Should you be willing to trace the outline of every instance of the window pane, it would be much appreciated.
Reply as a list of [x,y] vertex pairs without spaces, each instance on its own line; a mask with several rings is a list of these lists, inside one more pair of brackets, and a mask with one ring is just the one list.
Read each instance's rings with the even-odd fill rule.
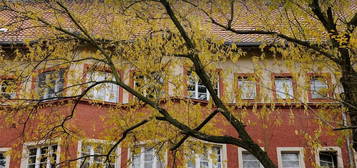
[[64,85],[64,69],[57,71],[50,71],[39,74],[38,81],[38,88],[39,94],[40,94],[42,99],[52,98],[60,95],[59,94],[58,92],[62,90]]
[[0,153],[0,168],[5,168],[6,163],[6,159],[4,153]]
[[282,162],[283,168],[298,168],[300,167],[299,158],[299,154],[297,153],[283,153],[281,154],[282,158]]
[[153,168],[153,164],[154,160],[153,157],[154,159],[154,151],[153,149],[145,148],[144,155],[144,168]]
[[134,168],[140,168],[140,154],[136,154],[132,156],[132,163],[133,161],[132,166]]
[[326,98],[328,96],[326,91],[328,91],[325,89],[328,89],[328,85],[327,85],[326,81],[325,81],[321,78],[317,77],[313,77],[311,80],[310,86],[311,88],[311,97],[314,98]]
[[257,160],[255,156],[247,152],[242,152],[243,166],[243,168],[260,168],[260,164],[261,165],[259,161]]
[[[119,86],[111,83],[104,83],[100,84],[91,89],[89,93],[90,98],[95,100],[99,100],[111,102],[118,102],[119,88]],[[99,71],[95,71],[97,72],[93,72],[88,75],[88,81],[98,82],[101,81],[110,80],[114,80],[111,73],[107,72]]]
[[16,94],[16,91],[14,91],[15,88],[14,87],[16,84],[14,80],[10,79],[5,79],[7,80],[0,80],[0,97],[3,97],[8,99],[15,98]]
[[239,78],[238,81],[238,87],[240,91],[240,98],[243,99],[255,99],[256,95],[256,82],[253,81],[246,78]]
[[277,77],[276,79],[275,77],[275,90],[277,98],[284,99],[289,99],[293,98],[293,87],[292,78],[281,78]]
[[201,156],[199,157],[200,159],[200,168],[208,168],[208,162],[209,164],[208,157],[208,153],[207,148],[205,148],[203,153],[199,155]]
[[319,153],[320,161],[320,166],[326,168],[337,168],[337,153],[335,152],[323,151],[325,152],[321,152]]
[[216,168],[221,168],[222,166],[222,148],[218,146],[216,146],[212,148],[213,157],[212,161],[213,159],[213,167]]

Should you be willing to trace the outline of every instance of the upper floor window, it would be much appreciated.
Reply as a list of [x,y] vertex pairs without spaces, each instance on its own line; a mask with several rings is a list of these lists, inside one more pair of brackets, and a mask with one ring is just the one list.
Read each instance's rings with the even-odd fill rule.
[[274,87],[276,98],[279,99],[293,99],[294,94],[294,90],[293,81],[292,77],[286,76],[275,76],[274,79],[274,83],[275,89]]
[[107,155],[109,151],[110,147],[110,145],[101,143],[92,143],[86,142],[81,144],[81,158],[82,156],[81,163],[81,168],[97,167],[100,168],[108,168],[106,167],[116,168],[117,157],[116,156],[116,150],[114,150],[111,154],[109,158],[109,163],[105,163],[105,160],[108,158],[103,155]]
[[[188,97],[190,98],[202,100],[209,100],[210,94],[208,90],[204,85],[200,79],[198,79],[198,77],[191,72],[193,71],[188,71]],[[213,86],[215,91],[219,96],[219,82],[215,82],[215,84]]]
[[56,145],[47,145],[45,146],[31,146],[27,148],[28,152],[27,161],[27,168],[54,168],[59,161],[58,156],[58,146]]
[[257,83],[254,79],[250,78],[247,76],[241,76],[239,77],[238,78],[238,87],[239,91],[240,99],[247,100],[251,100],[256,98],[257,94]]
[[328,85],[327,80],[322,77],[317,76],[313,76],[310,81],[310,90],[311,98],[314,99],[327,98],[328,96]]
[[164,94],[164,80],[163,75],[157,72],[151,72],[149,76],[140,75],[137,71],[137,73],[134,73],[134,89],[140,92],[145,96],[151,98],[157,98],[162,95]]
[[60,70],[47,71],[43,72],[38,75],[38,92],[40,96],[41,99],[46,99],[58,97],[62,95],[61,93],[64,87],[64,75],[65,71],[64,69],[60,69]]
[[193,152],[188,154],[191,157],[187,159],[187,167],[190,168],[222,168],[223,166],[223,153],[222,146],[214,146],[210,147],[206,147],[204,148],[202,153],[198,154]]
[[0,98],[12,99],[15,98],[16,94],[17,93],[13,90],[17,87],[15,87],[16,83],[14,79],[0,79]]
[[[87,95],[91,98],[91,99],[104,101],[111,102],[115,103],[119,101],[119,86],[115,84],[111,83],[103,83],[98,85],[97,85],[91,89]],[[93,71],[95,72],[88,73],[87,76],[88,81],[95,82],[106,81],[110,81],[114,80],[112,73],[103,71]]]
[[134,148],[131,154],[131,162],[132,160],[131,167],[134,168],[164,168],[165,166],[164,160],[163,156],[159,154],[159,151],[157,151],[153,148],[141,147],[136,147],[138,148]]

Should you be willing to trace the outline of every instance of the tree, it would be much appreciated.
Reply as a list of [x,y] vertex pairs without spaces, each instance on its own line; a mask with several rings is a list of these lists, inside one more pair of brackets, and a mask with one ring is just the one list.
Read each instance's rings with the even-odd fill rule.
[[[21,30],[31,28],[45,30],[37,32],[35,41],[25,41],[24,46],[25,50],[15,50],[15,56],[4,60],[3,72],[11,72],[22,86],[29,86],[32,76],[42,68],[55,67],[66,70],[67,75],[75,77],[77,73],[74,67],[86,62],[93,65],[87,72],[93,76],[92,71],[110,72],[110,77],[100,81],[92,80],[83,82],[83,79],[67,81],[70,85],[57,87],[56,81],[44,79],[40,88],[57,88],[38,92],[25,92],[18,97],[16,102],[6,102],[13,107],[11,117],[21,119],[24,124],[22,133],[29,129],[31,120],[38,122],[36,130],[47,130],[41,132],[33,131],[42,139],[56,137],[60,134],[71,135],[75,133],[69,123],[76,113],[76,108],[82,99],[98,90],[111,84],[117,85],[138,99],[128,105],[130,113],[124,113],[119,105],[112,108],[112,115],[123,115],[126,120],[121,129],[122,134],[120,138],[115,137],[116,143],[108,152],[107,159],[116,147],[126,139],[135,139],[139,136],[149,136],[138,133],[133,136],[129,135],[139,128],[143,132],[159,125],[162,129],[153,130],[158,138],[163,130],[173,130],[166,135],[172,143],[171,149],[175,151],[190,137],[210,142],[237,145],[251,152],[266,167],[276,167],[269,157],[251,137],[242,118],[232,112],[232,107],[228,106],[225,97],[220,97],[215,88],[216,80],[214,70],[217,66],[213,63],[223,60],[237,61],[245,52],[237,48],[235,44],[227,45],[217,37],[210,35],[210,26],[204,20],[208,18],[211,23],[235,34],[262,34],[285,40],[281,43],[270,43],[270,51],[288,61],[310,62],[306,66],[311,65],[312,60],[327,60],[331,67],[337,66],[341,71],[341,82],[344,88],[343,104],[347,107],[352,126],[357,124],[355,109],[357,98],[353,83],[357,78],[353,65],[356,42],[352,35],[356,26],[356,14],[344,27],[339,24],[344,22],[335,19],[333,9],[342,11],[342,7],[350,3],[336,5],[332,2],[323,7],[318,1],[274,1],[270,2],[240,1],[161,1],[115,1],[80,3],[65,1],[13,2],[3,1],[3,10],[11,12],[14,21],[5,25],[11,29]],[[176,113],[175,107],[185,105],[189,106],[192,102],[180,101],[178,106],[165,92],[165,81],[171,85],[180,86],[184,79],[171,80],[174,76],[173,67],[184,64],[188,66],[207,89],[211,97],[210,104],[214,109],[208,114],[195,105],[192,112],[200,117],[191,122],[185,120],[183,115]],[[252,20],[246,19],[248,23],[256,22],[258,17],[262,22],[256,25],[263,25],[259,30],[244,30],[234,29],[237,9],[246,9],[253,16]],[[41,109],[46,102],[57,99],[66,101],[65,105],[72,105],[69,113],[56,115],[47,113],[41,115]],[[238,136],[222,135],[214,129],[214,118],[221,116],[233,127]],[[135,70],[136,85],[130,86],[120,72],[128,69]],[[274,20],[267,18],[262,10],[272,12],[279,10]],[[133,119],[132,114],[145,107],[152,115],[147,116],[147,112],[141,113]],[[327,35],[318,34],[314,31],[308,31],[311,27],[328,31]],[[89,50],[89,54],[77,54],[78,49]],[[280,21],[277,17],[288,23],[280,25],[273,21]],[[264,40],[260,46],[264,50],[267,44]],[[30,23],[31,26],[21,27],[22,23]],[[341,26],[346,29],[343,33],[337,29]],[[61,76],[61,72],[47,75]],[[304,55],[294,55],[290,53],[304,53]],[[175,92],[182,91],[183,87],[179,87]],[[315,21],[315,15],[322,24]],[[307,41],[311,38],[317,41]],[[329,40],[325,41],[326,35]]]
[[[306,52],[307,49],[313,59],[316,57],[323,56],[328,60],[330,65],[336,66],[336,71],[342,74],[338,75],[344,91],[339,99],[347,109],[351,126],[337,129],[352,129],[353,135],[353,148],[357,150],[357,134],[355,133],[356,117],[356,77],[355,62],[356,48],[355,29],[357,25],[357,14],[353,5],[353,1],[343,1],[345,2],[312,0],[302,1],[278,1],[269,2],[246,2],[230,1],[227,10],[228,19],[219,17],[216,18],[204,8],[192,2],[188,2],[206,15],[214,25],[236,34],[251,34],[270,35],[274,38],[281,39],[289,43],[289,50],[292,44],[295,47],[300,47],[299,50]],[[254,17],[258,19],[253,21],[252,25],[259,25],[259,29],[245,30],[234,27],[235,18],[240,16],[238,10],[243,7]],[[278,52],[286,56],[292,54],[288,52]],[[265,15],[266,12],[272,15]],[[270,19],[273,14],[274,19]]]

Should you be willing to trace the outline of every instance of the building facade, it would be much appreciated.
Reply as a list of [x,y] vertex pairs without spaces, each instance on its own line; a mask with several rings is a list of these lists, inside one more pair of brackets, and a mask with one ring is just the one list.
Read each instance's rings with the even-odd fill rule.
[[[0,75],[1,110],[0,125],[0,168],[101,167],[128,168],[158,168],[179,166],[191,168],[259,168],[263,167],[255,157],[243,148],[228,144],[220,144],[205,142],[190,138],[185,143],[186,147],[177,155],[168,149],[168,140],[160,147],[161,139],[155,138],[158,133],[163,137],[172,135],[163,129],[158,132],[146,130],[145,137],[138,132],[130,137],[134,143],[121,143],[116,146],[122,134],[114,123],[115,117],[122,118],[118,123],[127,121],[124,117],[138,117],[130,113],[140,112],[142,118],[155,112],[144,104],[137,105],[138,100],[124,88],[112,83],[99,83],[103,81],[112,81],[116,78],[109,67],[91,60],[77,62],[73,60],[95,55],[97,51],[92,47],[84,45],[77,47],[71,52],[74,59],[63,65],[49,62],[43,66],[34,67],[27,77],[18,82],[18,73],[4,71],[7,64],[1,63],[4,69]],[[334,126],[340,124],[343,119],[340,112],[342,107],[335,98],[341,93],[335,74],[329,67],[313,67],[305,70],[299,62],[289,68],[288,63],[270,51],[260,49],[260,43],[251,39],[237,43],[237,47],[246,54],[235,61],[229,59],[214,62],[215,66],[210,74],[215,91],[235,115],[246,123],[246,130],[279,168],[310,168],[317,167],[340,168],[349,167],[352,158],[349,154],[345,134],[330,130]],[[188,112],[178,116],[194,123],[209,112],[215,109],[206,86],[195,75],[192,68],[179,58],[175,58],[176,63],[170,69],[170,74],[167,78],[157,71],[147,73],[141,72],[133,66],[127,66],[123,63],[116,63],[122,66],[117,73],[125,84],[138,91],[146,98],[157,100],[162,106],[168,106],[175,112]],[[0,43],[4,60],[18,64],[28,61],[17,58],[21,52],[27,53],[26,40],[20,34],[12,35],[3,27]],[[232,126],[221,116],[217,116],[208,129],[217,129],[217,134],[239,137]],[[96,82],[100,82],[82,96],[76,96]],[[203,112],[196,115],[189,113],[191,108]],[[336,121],[332,126],[329,120],[334,117]],[[263,53],[267,56],[263,59],[258,59]],[[216,30],[211,31],[217,34],[223,33]],[[107,135],[117,135],[108,139]],[[108,151],[113,151],[107,156]]]

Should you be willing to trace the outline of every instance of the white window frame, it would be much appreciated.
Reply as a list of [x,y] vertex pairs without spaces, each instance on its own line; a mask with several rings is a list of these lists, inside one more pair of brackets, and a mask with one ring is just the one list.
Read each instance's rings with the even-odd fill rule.
[[[293,77],[289,76],[275,76],[274,79],[274,87],[275,95],[277,99],[293,99],[295,95],[294,85],[294,81]],[[288,87],[284,87],[280,89],[284,89],[282,90],[278,89],[277,85],[277,81],[280,79],[284,80],[289,79],[291,82],[291,92],[290,94],[290,90]],[[280,96],[281,94],[282,96],[282,97]]]
[[[60,156],[61,150],[60,143],[59,145],[60,140],[51,140],[53,141],[47,140],[40,140],[42,141],[32,142],[27,142],[23,144],[22,156],[21,161],[21,167],[26,168],[28,167],[29,151],[29,147],[34,147],[39,148],[47,146],[56,145],[57,145],[56,163],[60,163]],[[39,168],[39,161],[37,158],[38,157],[36,153],[36,167],[37,168]]]
[[283,168],[282,161],[283,161],[282,158],[282,153],[286,152],[289,153],[289,152],[294,153],[298,153],[299,155],[299,164],[300,168],[305,168],[304,155],[304,148],[302,147],[277,147],[277,151],[278,165],[279,168]]
[[[85,139],[87,140],[82,140],[78,141],[77,150],[77,158],[80,158],[82,153],[82,147],[83,143],[87,142],[88,143],[108,144],[115,144],[115,142],[107,141],[108,140],[91,139]],[[118,146],[115,151],[115,157],[116,157],[115,161],[114,168],[120,168],[121,159],[120,155],[121,151],[121,148]],[[77,167],[80,168],[82,160],[83,159],[79,159],[77,162]],[[93,157],[89,158],[92,159],[92,158]]]
[[[221,164],[222,168],[226,168],[227,166],[227,145],[225,144],[220,144],[208,142],[203,142],[209,147],[207,153],[208,151],[208,168],[213,168],[213,162],[211,157],[209,157],[212,152],[212,147],[218,146],[221,147]],[[200,168],[200,156],[201,154],[196,153],[194,154],[195,159],[194,157],[195,168]],[[186,160],[185,165],[187,168],[187,161],[188,161],[186,156]]]
[[[66,75],[65,69],[62,68],[62,69],[51,70],[42,72],[38,74],[37,79],[37,91],[41,97],[41,99],[45,99],[54,98],[58,95],[56,95],[60,90],[58,89],[63,89],[65,86],[64,87]],[[40,76],[45,73],[56,73],[60,74],[61,71],[63,71],[63,75],[62,77],[63,79],[62,88],[58,88],[58,85],[60,85],[61,78],[59,75],[59,78],[55,79],[55,85],[53,87],[54,92],[53,94],[55,95],[50,95],[49,92],[50,87],[45,86],[45,88],[40,88]],[[39,90],[41,89],[46,89],[43,91]],[[43,82],[46,82],[46,78],[44,79],[45,81]],[[40,95],[43,93],[45,95]]]
[[0,148],[0,153],[5,153],[4,157],[5,155],[5,168],[9,168],[10,164],[10,157],[9,153],[6,154],[7,151],[8,153],[11,149],[12,148]]
[[[90,90],[88,94],[90,95],[89,98],[93,100],[105,101],[106,102],[117,103],[119,102],[120,88],[119,86],[112,83],[103,83],[94,87]],[[97,74],[104,73],[111,74],[110,72],[102,71],[90,71],[92,72],[88,72],[86,76],[87,80],[93,79],[96,81],[99,75]],[[116,92],[114,92],[118,95],[111,95],[110,91],[112,88],[110,87],[116,87]],[[101,98],[98,98],[98,96],[100,92],[104,92],[105,96]],[[108,86],[109,85],[114,85],[112,86]],[[97,88],[97,87],[101,87],[102,88]],[[107,86],[103,86],[104,85],[105,85]],[[112,78],[114,78],[113,76]],[[109,94],[108,92],[109,90]]]
[[[196,96],[192,97],[188,95],[188,99],[189,98],[200,100],[202,100],[206,101],[210,100],[210,95],[211,95],[207,88],[203,85],[206,89],[207,99],[200,99],[199,96],[198,88],[198,84],[200,80],[198,77],[195,81],[194,79],[194,86],[195,90],[194,91],[195,95]],[[217,94],[219,98],[220,95],[220,81],[219,76],[218,74],[218,79],[216,84],[217,90]],[[188,77],[187,86],[190,86],[190,79],[192,75],[192,71],[190,75],[187,74]],[[189,91],[187,87],[186,89],[189,95]]]
[[[255,100],[257,97],[257,81],[252,80],[251,81],[249,76],[238,76],[237,80],[237,84],[240,94],[240,99],[243,100]],[[239,83],[242,81],[244,83],[249,83],[254,84],[254,94],[253,98],[248,97],[248,95],[242,91],[244,90],[242,87],[241,88]],[[248,85],[242,85],[245,86],[250,86],[250,84]],[[247,90],[246,88],[245,90]]]
[[[329,89],[328,81],[327,81],[326,77],[320,76],[312,76],[310,79],[310,93],[311,99],[324,99],[328,98],[329,94],[327,91],[326,95],[321,95],[320,93],[321,91],[319,90],[324,89]],[[316,87],[316,83],[313,84],[314,79],[315,80],[320,81],[320,82],[324,84],[325,85],[319,85],[321,86],[325,86],[323,87],[319,87],[321,88]]]
[[[140,87],[143,87],[145,85],[146,85],[146,81],[148,81],[147,77],[141,75],[137,76],[136,77],[134,72],[133,79],[133,88],[138,91],[137,84],[140,84],[140,82],[138,82],[137,77],[143,76],[142,77],[143,79],[141,80],[145,83],[141,85],[144,85],[142,86]],[[142,91],[143,96],[147,97],[148,96],[147,89],[148,89],[151,87],[147,85],[148,86],[145,86],[145,88],[140,88],[143,89]],[[164,84],[165,84],[164,80],[162,76],[161,75],[159,81],[163,87],[162,88],[164,88]],[[166,92],[162,89],[161,92],[161,94],[163,94]]]
[[[243,152],[249,152],[245,149],[240,147],[238,147],[238,160],[239,168],[243,168]],[[264,168],[262,164],[260,162],[260,168]],[[264,150],[264,148],[262,147],[260,148]]]
[[[140,168],[144,168],[144,164],[143,164],[144,159],[143,154],[144,156],[144,151],[146,147],[145,148],[145,143],[141,143],[137,146],[140,147]],[[128,158],[130,165],[129,163],[129,168],[133,168],[133,161],[132,154],[133,154],[131,150],[130,149],[129,147],[128,149]],[[163,158],[164,159],[163,163],[165,168],[168,164],[168,160],[167,153],[165,150]],[[155,148],[153,148],[154,156],[153,168],[156,168],[157,156],[156,156],[157,154]]]
[[320,166],[320,160],[319,153],[322,152],[336,152],[337,156],[337,167],[339,168],[343,168],[343,161],[341,148],[336,146],[325,146],[327,147],[322,147],[317,149],[315,153],[315,155],[316,165]]
[[8,94],[9,98],[10,99],[14,99],[16,96],[16,90],[11,92],[8,92],[4,91],[3,93],[3,88],[7,89],[4,85],[4,81],[15,81],[14,79],[10,78],[3,78],[5,79],[0,79],[0,98],[3,97],[5,97],[6,98]]

